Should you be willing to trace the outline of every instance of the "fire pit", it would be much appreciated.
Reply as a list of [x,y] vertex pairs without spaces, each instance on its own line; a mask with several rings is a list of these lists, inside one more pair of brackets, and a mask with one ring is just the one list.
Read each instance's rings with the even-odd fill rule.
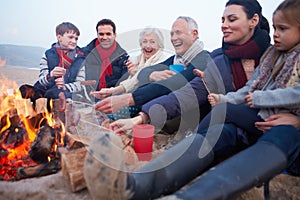
[[[34,110],[32,104],[28,99],[22,99],[21,95],[17,89],[11,89],[12,82],[6,85],[4,83],[0,91],[0,105],[1,109],[0,114],[0,180],[7,181],[12,181],[35,176],[40,176],[57,172],[60,168],[60,160],[57,151],[58,147],[64,146],[65,132],[63,123],[59,120],[60,116],[57,107],[53,106],[53,101],[49,102],[45,99],[39,99],[36,103]],[[47,106],[47,101],[50,105],[53,112],[48,111]]]

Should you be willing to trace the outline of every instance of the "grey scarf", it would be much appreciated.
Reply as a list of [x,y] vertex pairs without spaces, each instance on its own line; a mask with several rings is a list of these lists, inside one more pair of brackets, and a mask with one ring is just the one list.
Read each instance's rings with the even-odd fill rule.
[[181,55],[175,55],[174,60],[174,64],[182,64],[186,67],[192,60],[193,58],[203,50],[204,46],[203,42],[197,39],[192,45],[184,54],[185,55],[179,56]]

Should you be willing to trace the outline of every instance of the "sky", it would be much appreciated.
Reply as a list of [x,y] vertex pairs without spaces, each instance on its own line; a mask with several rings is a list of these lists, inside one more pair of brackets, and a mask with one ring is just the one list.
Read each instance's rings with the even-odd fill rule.
[[[220,47],[222,38],[221,28],[221,19],[225,5],[228,0],[153,0],[149,1],[137,0],[116,0],[112,1],[96,0],[88,0],[84,1],[80,0],[5,0],[1,2],[0,23],[0,44],[8,44],[32,46],[37,46],[47,48],[56,41],[55,31],[55,27],[62,22],[70,22],[76,25],[79,29],[81,33],[79,38],[78,45],[82,47],[86,45],[96,37],[96,25],[98,21],[104,18],[108,18],[113,20],[117,27],[117,41],[129,52],[139,48],[138,43],[138,32],[145,27],[156,27],[163,30],[165,37],[165,50],[173,50],[169,40],[169,34],[172,24],[178,16],[189,16],[193,18],[197,21],[199,28],[199,37],[204,43],[205,49],[210,50]],[[263,8],[263,14],[269,21],[272,26],[272,13],[282,0],[258,0]],[[271,27],[271,34],[274,32]]]

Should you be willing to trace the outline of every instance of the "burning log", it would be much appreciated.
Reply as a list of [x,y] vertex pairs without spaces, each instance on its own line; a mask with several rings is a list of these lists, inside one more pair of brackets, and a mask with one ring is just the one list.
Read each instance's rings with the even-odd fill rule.
[[53,145],[55,141],[56,134],[53,128],[47,125],[42,127],[41,127],[37,134],[37,135],[30,149],[29,153],[32,160],[38,163],[44,163],[48,162],[48,159],[52,151]]
[[61,164],[59,159],[55,159],[57,160],[52,160],[49,162],[44,163],[33,166],[27,167],[22,167],[18,168],[17,175],[17,180],[23,179],[25,178],[38,177],[51,174],[58,172],[61,168]]

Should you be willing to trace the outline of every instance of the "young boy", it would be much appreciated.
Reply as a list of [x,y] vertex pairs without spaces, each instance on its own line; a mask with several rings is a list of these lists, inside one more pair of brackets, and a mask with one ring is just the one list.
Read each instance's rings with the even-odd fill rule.
[[56,27],[56,32],[57,42],[53,44],[50,49],[46,50],[45,54],[42,58],[40,64],[40,72],[38,81],[33,86],[25,84],[20,87],[20,90],[23,98],[30,98],[33,102],[37,99],[42,97],[46,98],[53,99],[59,98],[59,94],[63,92],[66,98],[72,98],[72,94],[78,92],[82,91],[81,81],[85,81],[85,74],[83,66],[82,68],[82,63],[85,57],[83,53],[77,45],[78,38],[80,34],[79,30],[76,26],[69,22],[63,22]]

